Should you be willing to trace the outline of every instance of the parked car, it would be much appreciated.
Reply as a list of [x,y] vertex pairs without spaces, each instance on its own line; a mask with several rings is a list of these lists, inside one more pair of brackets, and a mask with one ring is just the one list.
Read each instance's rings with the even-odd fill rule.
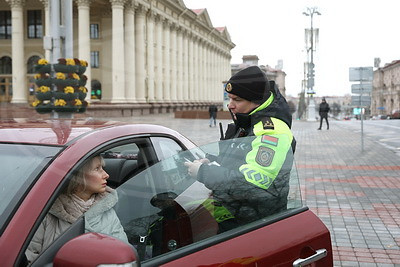
[[393,110],[392,114],[390,116],[391,119],[400,119],[400,110]]
[[329,231],[320,219],[302,203],[298,178],[294,165],[290,175],[287,209],[261,218],[256,218],[250,223],[239,225],[228,231],[221,232],[215,217],[215,208],[208,205],[212,199],[212,192],[202,184],[189,176],[184,161],[203,158],[207,154],[217,154],[222,141],[199,147],[177,132],[162,126],[91,120],[70,120],[66,119],[39,121],[18,119],[0,122],[0,201],[0,261],[3,266],[24,266],[28,264],[25,253],[32,238],[50,208],[62,190],[67,186],[73,172],[95,155],[102,155],[105,162],[105,169],[110,176],[106,183],[117,190],[119,198],[115,210],[128,237],[129,244],[101,233],[84,233],[84,217],[80,218],[31,263],[31,266],[96,266],[102,264],[122,264],[120,266],[211,266],[231,264],[269,266],[303,266],[309,264],[316,266],[333,266],[332,248]]

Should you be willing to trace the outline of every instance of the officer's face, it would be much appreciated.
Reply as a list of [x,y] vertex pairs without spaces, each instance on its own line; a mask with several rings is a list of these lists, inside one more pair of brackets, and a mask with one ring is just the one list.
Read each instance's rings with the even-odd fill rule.
[[230,109],[233,114],[240,113],[248,113],[260,105],[255,103],[254,103],[245,99],[241,98],[238,96],[232,94],[228,94],[229,100],[228,108]]

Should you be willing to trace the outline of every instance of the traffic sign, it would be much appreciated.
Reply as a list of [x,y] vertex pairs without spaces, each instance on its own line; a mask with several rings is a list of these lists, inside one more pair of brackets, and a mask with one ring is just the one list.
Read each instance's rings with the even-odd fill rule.
[[353,96],[351,97],[352,101],[352,106],[367,107],[369,107],[371,104],[371,98],[370,96],[356,95],[358,96]]
[[373,67],[358,67],[354,68],[349,68],[349,81],[372,81],[373,79]]
[[372,83],[363,83],[361,84],[353,84],[351,85],[352,93],[355,94],[366,94],[371,93],[372,89]]

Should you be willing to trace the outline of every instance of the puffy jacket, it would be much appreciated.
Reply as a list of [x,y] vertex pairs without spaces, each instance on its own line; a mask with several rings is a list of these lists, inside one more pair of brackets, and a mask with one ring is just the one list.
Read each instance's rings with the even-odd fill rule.
[[[59,236],[69,228],[77,219],[83,215],[82,208],[77,206],[77,203],[72,200],[71,196],[62,193],[56,200],[48,213],[36,232],[28,247],[26,254],[28,261],[31,262]],[[103,233],[114,237],[126,242],[128,242],[127,237],[121,224],[113,208],[118,200],[117,192],[107,186],[105,193],[97,194],[92,207],[85,213],[85,232],[94,232]]]
[[[292,166],[295,147],[295,140],[290,129],[291,123],[291,116],[286,101],[275,87],[275,93],[271,95],[269,99],[249,114],[236,114],[237,120],[229,126],[225,136],[221,139],[230,139],[223,142],[218,157],[210,159],[218,162],[220,166],[203,164],[199,169],[197,179],[213,192],[213,198],[229,210],[238,224],[245,224],[265,217],[286,209],[289,186],[290,170]],[[241,138],[246,136],[250,138]]]

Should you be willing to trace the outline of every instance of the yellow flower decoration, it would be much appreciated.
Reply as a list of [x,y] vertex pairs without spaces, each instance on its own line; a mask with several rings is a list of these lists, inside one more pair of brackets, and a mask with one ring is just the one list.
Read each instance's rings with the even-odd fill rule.
[[37,100],[33,102],[32,105],[34,107],[38,106],[41,102],[40,100]]
[[48,86],[41,86],[38,88],[38,92],[39,91],[43,93],[45,93],[51,90],[50,89]]
[[68,58],[67,60],[66,58],[66,65],[75,65],[75,63],[74,59],[72,59]]
[[70,93],[74,93],[74,88],[70,86],[68,86],[64,88],[64,93],[68,93],[66,94]]
[[82,104],[81,100],[77,99],[75,99],[75,106],[81,106]]
[[56,79],[64,79],[62,80],[66,79],[66,78],[65,74],[61,72],[57,72],[56,75]]
[[80,86],[79,89],[81,92],[86,93],[87,93],[87,88],[83,86]]
[[47,60],[42,58],[43,59],[39,59],[38,62],[39,65],[47,65],[48,63],[48,61]]
[[88,66],[88,62],[84,60],[80,60],[81,67],[82,66],[88,67],[86,66]]
[[65,106],[66,105],[66,101],[62,99],[56,99],[55,104],[53,105],[58,106]]
[[41,77],[41,75],[40,74],[36,74],[35,76],[34,74],[34,79],[40,79]]
[[72,76],[74,79],[79,80],[80,80],[80,78],[78,74],[74,73],[73,72]]

